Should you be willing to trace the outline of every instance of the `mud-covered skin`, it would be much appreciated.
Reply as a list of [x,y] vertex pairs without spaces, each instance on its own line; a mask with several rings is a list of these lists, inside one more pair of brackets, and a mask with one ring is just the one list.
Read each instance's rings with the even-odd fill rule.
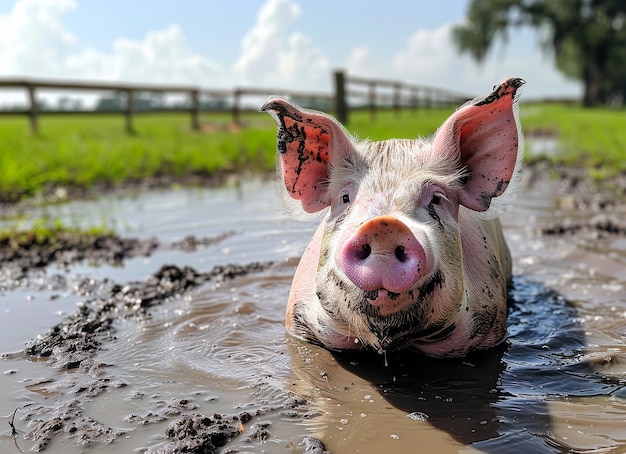
[[[261,108],[273,116],[278,126],[278,172],[284,183],[288,210],[294,213],[293,201],[299,201],[304,212],[315,212],[330,207],[304,254],[294,277],[287,310],[286,328],[295,336],[331,349],[374,348],[377,352],[411,348],[433,356],[459,357],[472,350],[492,347],[502,341],[506,332],[506,286],[511,274],[511,259],[492,203],[519,177],[521,136],[517,115],[517,90],[524,83],[519,79],[510,79],[497,86],[489,96],[464,105],[446,121],[432,139],[394,139],[378,142],[355,140],[333,119],[321,113],[302,109],[278,98],[271,99]],[[383,243],[387,236],[397,238],[396,261],[378,256],[365,263],[373,253],[369,241]],[[406,273],[405,244],[414,244],[415,271],[408,277],[396,273]],[[370,264],[375,261],[384,278],[373,280],[392,283],[378,288],[372,282]],[[368,226],[375,220],[380,223],[375,229]],[[402,232],[410,229],[410,239]],[[346,260],[346,247],[352,255]]]

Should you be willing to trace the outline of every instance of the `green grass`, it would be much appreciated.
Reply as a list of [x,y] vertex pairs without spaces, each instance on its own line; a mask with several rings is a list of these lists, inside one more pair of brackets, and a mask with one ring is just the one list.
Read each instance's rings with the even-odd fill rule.
[[367,111],[362,111],[352,112],[349,117],[350,122],[347,129],[351,132],[362,138],[369,138],[373,140],[382,140],[392,138],[413,138],[419,136],[427,136],[434,133],[437,129],[455,109],[453,108],[439,108],[435,109],[404,110],[398,114],[392,111],[378,111],[373,122]]
[[532,159],[547,159],[553,162],[576,166],[582,166],[588,169],[591,176],[600,177],[609,177],[619,173],[626,172],[626,110],[622,109],[598,108],[589,109],[574,105],[550,104],[522,104],[520,108],[521,122],[531,149],[533,134],[553,135],[558,142],[558,150],[553,155],[528,157]]
[[[204,116],[202,132],[191,131],[189,116],[181,114],[159,114],[137,115],[134,120],[135,134],[126,134],[123,116],[41,116],[39,136],[31,136],[25,116],[0,117],[0,200],[12,200],[35,195],[47,187],[64,186],[90,187],[99,184],[115,184],[124,181],[164,175],[180,178],[195,174],[208,175],[217,171],[255,170],[264,172],[274,168],[275,126],[270,117],[262,113],[246,113],[242,119],[244,127],[234,130],[228,126],[229,118],[226,114]],[[592,109],[556,104],[521,104],[520,111],[523,128],[529,135],[532,148],[532,132],[541,131],[556,135],[560,145],[558,153],[546,159],[572,165],[586,165],[597,175],[604,176],[626,171],[626,110]],[[378,140],[394,137],[413,137],[432,134],[454,109],[406,110],[398,115],[391,111],[379,111],[374,122],[365,111],[351,113],[348,129],[360,137]]]
[[0,117],[0,198],[9,199],[33,195],[46,186],[62,185],[88,187],[101,183],[115,184],[123,181],[163,175],[182,177],[192,174],[209,174],[219,170],[236,170],[248,165],[261,169],[270,169],[273,165],[273,120],[258,114],[251,125],[236,132],[229,131],[223,117],[211,117],[205,133],[191,131],[189,118],[184,115],[151,115],[137,116],[134,120],[135,134],[125,134],[122,116],[61,116],[40,118],[40,133],[34,137],[29,132],[25,117]]

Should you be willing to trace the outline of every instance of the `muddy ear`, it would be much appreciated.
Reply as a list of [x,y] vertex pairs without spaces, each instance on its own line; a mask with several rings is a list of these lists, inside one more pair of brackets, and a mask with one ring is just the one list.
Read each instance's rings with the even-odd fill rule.
[[282,98],[270,97],[260,110],[268,112],[275,120],[278,126],[277,139],[277,168],[284,181],[285,188],[290,197],[300,201],[304,210],[308,213],[315,213],[330,205],[330,199],[327,188],[331,155],[335,154],[338,150],[345,150],[352,145],[350,139],[341,125],[328,115],[316,111],[303,109]]
[[475,211],[486,211],[490,206],[493,198],[502,195],[515,175],[521,153],[521,131],[519,127],[517,103],[518,99],[518,89],[525,83],[521,78],[507,80],[495,87],[492,93],[484,98],[475,100],[462,107],[449,117],[436,134],[433,148],[439,153],[450,153],[451,159],[457,159],[467,172],[467,176],[463,181],[463,187],[459,193],[459,200],[461,204]]

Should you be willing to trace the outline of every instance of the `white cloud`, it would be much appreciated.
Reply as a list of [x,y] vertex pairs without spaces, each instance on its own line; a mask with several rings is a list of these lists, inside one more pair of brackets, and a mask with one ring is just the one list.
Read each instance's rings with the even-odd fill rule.
[[327,57],[323,55],[320,49],[311,45],[311,40],[297,31],[289,37],[287,48],[283,50],[280,56],[277,74],[281,83],[288,86],[300,89],[326,89],[330,85],[331,71],[330,63]]
[[344,67],[348,74],[351,74],[362,77],[389,77],[388,69],[388,65],[377,59],[366,46],[359,46],[351,51]]
[[269,0],[258,13],[256,24],[246,34],[242,39],[240,56],[234,65],[234,71],[239,77],[240,82],[247,83],[252,79],[256,79],[260,74],[265,75],[275,71],[279,66],[279,58],[285,44],[288,29],[301,12],[299,6],[288,0]]
[[[409,38],[406,48],[397,53],[393,59],[392,67],[395,75],[402,75],[429,84],[447,76],[452,72],[454,63],[457,58],[450,41],[450,26],[446,25],[433,30],[418,30]],[[458,76],[458,67],[456,71]]]
[[64,29],[61,19],[63,15],[77,6],[75,0],[22,0],[17,2],[7,16],[0,16],[0,59],[4,73],[12,74],[33,75],[42,74],[59,76],[64,74],[66,57],[76,48],[76,37]]
[[118,80],[142,82],[150,81],[162,83],[191,84],[206,86],[223,86],[227,79],[221,66],[205,57],[192,51],[189,47],[182,30],[178,25],[174,24],[162,30],[149,32],[141,42],[124,38],[117,39],[113,46],[113,54],[109,56],[103,56],[103,63],[109,61],[110,67],[101,68],[108,78]]
[[0,60],[2,64],[2,75],[41,77],[58,77],[78,79],[95,79],[186,84],[196,84],[206,86],[225,86],[228,80],[222,67],[201,54],[196,53],[190,48],[180,27],[174,23],[165,29],[148,32],[142,40],[119,38],[114,42],[110,54],[81,46],[76,37],[64,28],[62,16],[78,6],[75,0],[18,0],[9,15],[0,16]]
[[289,30],[301,12],[300,7],[290,0],[268,0],[259,12],[256,24],[247,33],[242,40],[241,53],[233,67],[238,83],[258,86],[262,85],[280,88],[315,89],[328,88],[330,84],[330,62],[317,47],[313,46],[310,39],[299,32],[289,34]]

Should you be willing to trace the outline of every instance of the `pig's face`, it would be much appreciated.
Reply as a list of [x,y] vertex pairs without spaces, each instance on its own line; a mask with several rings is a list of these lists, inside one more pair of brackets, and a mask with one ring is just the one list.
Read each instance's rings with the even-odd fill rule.
[[[449,316],[462,290],[458,277],[462,276],[458,218],[457,181],[462,176],[445,164],[428,160],[431,144],[422,140],[394,140],[367,144],[356,148],[355,155],[335,168],[329,190],[334,195],[321,242],[318,269],[317,295],[324,310],[348,321],[358,339],[373,331],[393,328],[418,330],[424,328],[422,321],[436,324]],[[389,331],[383,344],[395,342],[397,338]],[[453,297],[444,297],[443,288],[446,293],[458,293]]]
[[302,110],[280,99],[271,99],[263,108],[273,114],[278,124],[279,169],[286,193],[310,213],[329,208],[326,217],[304,255],[294,278],[287,314],[287,327],[297,336],[337,349],[357,348],[368,346],[383,350],[411,347],[433,355],[458,356],[474,348],[485,348],[499,342],[505,334],[506,281],[510,272],[510,259],[497,222],[478,214],[489,209],[492,199],[502,194],[514,176],[518,162],[519,134],[514,106],[516,89],[523,83],[516,79],[503,83],[488,97],[464,107],[451,116],[432,140],[421,139],[374,142],[353,140],[333,119],[319,113]]

